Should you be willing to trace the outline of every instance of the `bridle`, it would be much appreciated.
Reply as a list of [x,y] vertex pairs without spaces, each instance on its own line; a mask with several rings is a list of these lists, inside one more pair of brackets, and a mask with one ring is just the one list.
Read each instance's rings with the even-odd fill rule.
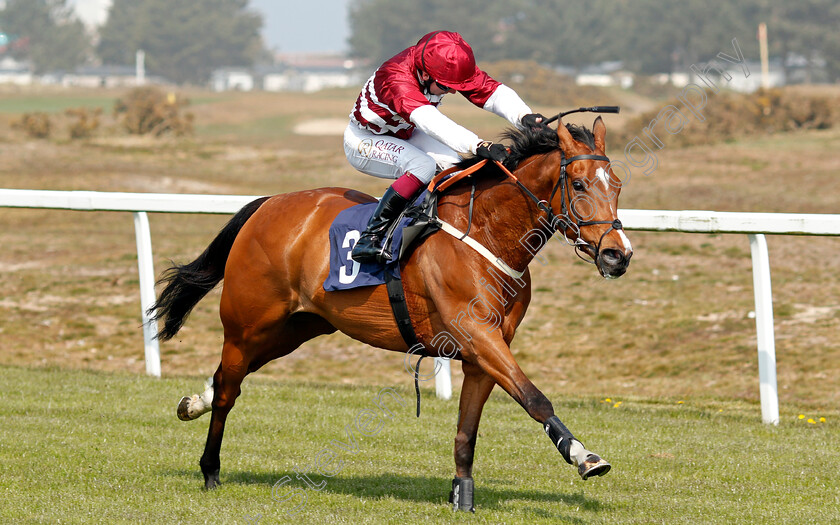
[[[571,193],[568,188],[568,177],[565,168],[574,161],[591,160],[610,162],[609,158],[603,155],[584,154],[566,158],[565,153],[561,148],[561,161],[560,174],[547,201],[540,199],[535,195],[512,173],[497,160],[496,163],[508,177],[512,178],[515,182],[536,205],[539,209],[547,214],[548,223],[553,231],[561,230],[567,243],[575,248],[575,253],[584,261],[594,264],[600,268],[600,257],[602,241],[607,234],[614,230],[623,230],[623,225],[619,219],[608,221],[586,221],[572,215],[572,206],[567,206],[567,198]],[[589,243],[579,235],[582,227],[606,224],[610,227],[602,233],[596,245]],[[593,112],[618,113],[618,106],[595,106],[597,107],[582,108],[560,113],[542,123],[546,125],[568,114],[576,112]],[[559,188],[561,192],[561,209],[559,215],[554,212],[551,203]],[[585,258],[581,253],[583,247],[588,247],[591,251],[592,260]],[[575,229],[576,237],[574,241],[570,240],[566,233],[569,228]],[[563,124],[558,121],[558,126]]]
[[[573,217],[572,211],[566,202],[571,193],[568,188],[568,176],[565,168],[573,162],[582,160],[611,161],[608,157],[602,155],[586,154],[578,155],[567,159],[561,148],[561,163],[560,174],[547,200],[540,199],[535,195],[509,170],[500,161],[493,161],[505,175],[516,183],[519,187],[536,205],[538,209],[546,213],[549,226],[554,234],[560,228],[567,243],[575,248],[576,255],[586,262],[595,264],[604,275],[600,264],[601,245],[605,236],[614,230],[622,230],[623,226],[619,218],[612,221],[588,221]],[[433,178],[427,188],[432,192],[442,192],[448,187],[474,173],[489,161],[485,159],[465,169],[455,166],[441,172]],[[606,224],[610,227],[602,233],[596,245],[589,243],[580,236],[581,227]],[[561,113],[541,123],[546,125],[565,115],[576,112],[590,112],[619,113],[619,106],[597,106],[595,107],[581,108]],[[559,215],[553,210],[551,203],[559,189],[561,193],[561,209]],[[475,185],[470,198],[469,224],[471,227]],[[574,240],[570,240],[565,231],[570,228],[575,230],[576,235]],[[592,261],[581,254],[583,248],[590,248]],[[468,234],[464,233],[462,238]]]

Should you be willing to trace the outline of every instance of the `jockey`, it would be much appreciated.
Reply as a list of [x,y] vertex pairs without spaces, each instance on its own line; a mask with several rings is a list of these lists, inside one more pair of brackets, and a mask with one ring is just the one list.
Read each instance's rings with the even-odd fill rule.
[[353,248],[351,258],[360,263],[384,262],[390,259],[390,254],[384,253],[382,243],[391,224],[430,181],[437,171],[453,166],[460,160],[459,154],[474,154],[487,159],[503,161],[509,155],[504,145],[480,139],[477,135],[444,116],[437,108],[445,94],[459,92],[475,105],[503,117],[517,127],[539,127],[545,118],[531,110],[512,89],[500,83],[478,68],[471,48],[457,32],[437,31],[423,36],[417,43],[382,64],[367,81],[357,99],[344,134],[344,149],[350,164],[361,172],[378,177],[396,180],[384,193],[365,230]]

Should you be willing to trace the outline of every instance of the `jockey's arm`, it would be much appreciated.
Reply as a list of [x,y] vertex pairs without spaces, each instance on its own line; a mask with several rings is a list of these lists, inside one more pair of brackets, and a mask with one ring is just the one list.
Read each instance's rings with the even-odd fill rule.
[[[410,113],[410,121],[419,129],[444,144],[460,153],[476,153],[476,148],[481,139],[474,133],[448,118],[433,105],[427,104],[419,107]],[[525,115],[532,113],[531,109],[518,95],[515,91],[503,84],[499,84],[492,94],[481,107],[507,120],[517,128],[522,128],[521,118]]]
[[419,107],[410,113],[410,121],[420,130],[459,153],[476,153],[476,149],[481,140],[476,134],[453,121],[443,114],[434,105],[428,104]]
[[486,101],[482,108],[495,114],[507,120],[517,128],[522,128],[522,117],[533,112],[531,109],[518,95],[514,90],[504,84],[500,84]]

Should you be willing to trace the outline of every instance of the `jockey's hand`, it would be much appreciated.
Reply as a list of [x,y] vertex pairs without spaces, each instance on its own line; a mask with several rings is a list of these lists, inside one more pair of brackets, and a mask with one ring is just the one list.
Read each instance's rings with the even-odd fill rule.
[[547,125],[542,123],[548,119],[540,113],[533,113],[524,115],[521,120],[522,125],[526,128],[530,128],[531,130],[536,131],[547,128]]
[[481,141],[476,148],[476,154],[477,156],[485,159],[503,162],[508,158],[509,154],[508,150],[503,144],[495,143],[488,141]]

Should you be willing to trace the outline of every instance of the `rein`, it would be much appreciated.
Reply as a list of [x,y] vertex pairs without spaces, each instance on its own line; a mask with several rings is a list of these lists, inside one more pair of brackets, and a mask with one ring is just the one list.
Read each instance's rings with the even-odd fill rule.
[[[437,191],[437,192],[441,193],[453,184],[476,172],[486,164],[488,160],[484,159],[469,167],[461,170],[458,166],[454,166],[442,171],[433,177],[427,188],[431,192]],[[458,171],[458,173],[443,182],[439,182],[447,176]]]

